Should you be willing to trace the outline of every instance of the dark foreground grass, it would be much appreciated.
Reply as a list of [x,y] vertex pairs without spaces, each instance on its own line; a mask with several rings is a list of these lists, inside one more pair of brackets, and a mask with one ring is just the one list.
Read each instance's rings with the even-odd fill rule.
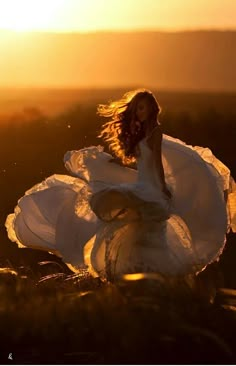
[[199,281],[194,279],[165,281],[160,277],[131,280],[122,279],[115,284],[102,282],[98,279],[91,278],[87,272],[76,275],[69,275],[61,272],[37,280],[3,268],[0,277],[0,291],[1,295],[0,306],[0,334],[1,342],[0,359],[1,363],[35,364],[183,364],[231,364],[236,362],[235,341],[234,337],[236,324],[235,299],[233,290],[227,296],[222,292],[216,293],[203,276]]

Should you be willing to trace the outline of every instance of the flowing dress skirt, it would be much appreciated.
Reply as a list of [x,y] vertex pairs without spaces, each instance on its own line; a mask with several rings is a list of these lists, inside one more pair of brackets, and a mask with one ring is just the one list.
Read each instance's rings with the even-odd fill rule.
[[67,152],[64,157],[65,166],[71,175],[53,175],[29,190],[19,200],[14,213],[7,216],[6,225],[9,238],[21,247],[37,248],[51,252],[59,256],[75,271],[87,267],[92,274],[104,278],[116,278],[126,273],[145,272],[156,272],[168,276],[180,276],[200,272],[210,263],[219,259],[226,241],[226,233],[231,230],[236,231],[236,192],[235,183],[228,168],[212,154],[209,148],[193,147],[164,134],[162,146],[162,157],[166,182],[172,194],[172,200],[166,199],[160,191],[159,195],[148,182],[140,181],[136,170],[110,162],[112,156],[104,151],[102,146],[92,146],[76,151]]

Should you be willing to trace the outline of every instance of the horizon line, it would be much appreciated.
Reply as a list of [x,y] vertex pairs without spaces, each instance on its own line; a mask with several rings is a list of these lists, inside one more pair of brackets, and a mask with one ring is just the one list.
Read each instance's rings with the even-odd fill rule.
[[[139,89],[141,86],[134,85],[130,85],[124,86],[126,85],[108,86],[78,86],[68,85],[62,86],[64,85],[57,86],[49,85],[42,86],[44,85],[16,85],[14,86],[10,85],[0,86],[0,91],[9,90],[32,90],[36,91],[43,90],[56,90],[60,91],[64,90],[73,91],[87,91],[91,90],[95,91],[104,90],[132,90]],[[234,94],[236,93],[236,89],[227,89],[205,88],[196,88],[192,87],[188,88],[177,88],[152,86],[148,86],[144,88],[155,90],[160,92],[175,93],[186,93],[184,92],[193,93],[221,93]]]
[[184,28],[154,28],[140,28],[108,29],[102,29],[78,30],[74,29],[68,30],[62,30],[46,29],[48,30],[40,29],[29,30],[25,29],[20,29],[0,28],[0,33],[6,33],[21,34],[29,33],[54,34],[63,35],[78,34],[82,34],[115,33],[185,33],[208,32],[236,32],[236,28],[226,27],[207,27],[209,28],[204,27]]

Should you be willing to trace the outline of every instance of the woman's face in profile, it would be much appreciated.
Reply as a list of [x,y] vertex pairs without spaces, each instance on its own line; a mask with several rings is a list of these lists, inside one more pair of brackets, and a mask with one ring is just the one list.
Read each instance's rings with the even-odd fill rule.
[[150,112],[150,108],[149,104],[146,99],[141,99],[138,103],[137,105],[136,114],[137,119],[141,122],[143,122],[148,119]]

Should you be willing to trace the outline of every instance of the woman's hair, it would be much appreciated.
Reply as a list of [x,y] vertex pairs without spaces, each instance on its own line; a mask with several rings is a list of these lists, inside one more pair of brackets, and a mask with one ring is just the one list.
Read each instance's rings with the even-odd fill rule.
[[[98,105],[97,114],[103,117],[111,118],[111,120],[102,125],[101,131],[98,137],[108,142],[109,148],[115,155],[115,156],[121,160],[123,164],[133,164],[136,160],[136,156],[135,149],[139,141],[145,137],[147,127],[151,130],[157,126],[158,122],[157,117],[160,111],[160,107],[157,102],[153,94],[149,90],[143,89],[136,89],[138,90],[131,91],[127,93],[119,100],[110,103],[106,105],[102,104]],[[131,134],[131,123],[137,121],[136,111],[138,103],[142,100],[146,100],[149,104],[150,110],[150,114],[147,121],[144,121],[140,126],[136,128],[135,134]]]

